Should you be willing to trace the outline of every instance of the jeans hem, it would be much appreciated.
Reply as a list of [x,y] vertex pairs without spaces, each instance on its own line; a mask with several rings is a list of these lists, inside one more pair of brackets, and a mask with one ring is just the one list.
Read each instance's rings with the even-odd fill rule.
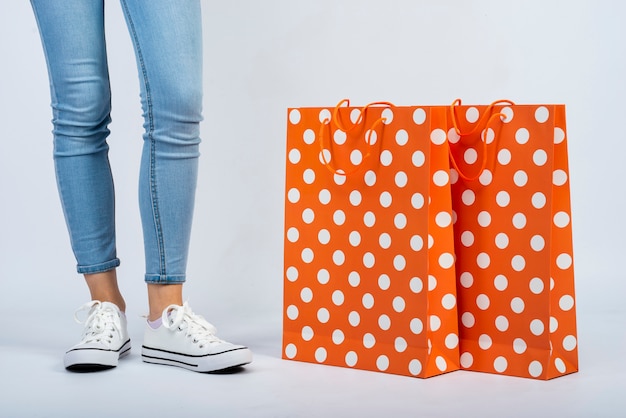
[[149,284],[183,284],[186,280],[186,275],[167,275],[149,274],[145,274],[145,282]]
[[80,274],[93,274],[100,273],[115,269],[120,265],[120,260],[117,258],[101,263],[90,265],[77,265],[77,272]]

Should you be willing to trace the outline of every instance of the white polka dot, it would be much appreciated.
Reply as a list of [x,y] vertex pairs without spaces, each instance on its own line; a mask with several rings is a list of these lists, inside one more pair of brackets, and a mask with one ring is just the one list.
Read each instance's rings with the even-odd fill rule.
[[301,255],[301,259],[307,264],[312,262],[314,258],[314,253],[311,248],[306,248],[302,250]]
[[538,192],[533,194],[532,199],[532,204],[536,209],[540,209],[544,207],[546,205],[547,199],[546,201],[546,197],[542,192]]
[[402,297],[398,296],[393,299],[392,305],[394,310],[395,311],[399,313],[400,313],[404,311],[406,306],[406,302],[405,301]]
[[577,341],[575,336],[569,335],[570,336],[566,336],[563,340],[563,348],[567,351],[572,351],[576,348],[577,344]]
[[556,368],[558,372],[562,373],[562,374],[566,372],[566,366],[563,360],[559,358],[555,358],[554,363]]
[[354,206],[359,206],[362,201],[362,197],[361,193],[357,190],[354,190],[350,193],[349,197],[350,203]]
[[518,213],[513,216],[512,222],[515,228],[520,229],[524,229],[526,225],[527,221],[526,216],[522,213]]
[[487,144],[492,144],[495,139],[495,133],[492,128],[487,128],[486,131],[484,131],[480,134],[484,136],[484,139]]
[[424,197],[421,193],[416,193],[412,195],[411,201],[412,207],[416,209],[422,209],[425,203]]
[[468,189],[462,193],[462,201],[465,205],[469,206],[472,205],[475,201],[475,194],[472,190]]
[[451,310],[456,307],[456,299],[455,295],[451,294],[446,294],[442,299],[442,304],[443,308],[447,310]]
[[442,129],[436,129],[431,132],[430,138],[433,144],[438,145],[442,145],[446,140],[446,132]]
[[343,292],[339,290],[335,290],[332,295],[332,299],[333,303],[337,306],[339,306],[343,305],[345,298]]
[[292,203],[297,203],[300,199],[300,194],[299,190],[295,188],[291,188],[288,192],[288,200]]
[[319,121],[323,123],[324,123],[325,120],[331,121],[330,120],[332,116],[331,113],[328,109],[322,109],[319,114]]
[[387,331],[385,330],[389,330],[391,326],[391,321],[388,315],[382,314],[384,315],[379,316],[378,320],[378,324],[381,329]]
[[290,267],[286,269],[286,275],[287,279],[291,282],[295,282],[298,278],[299,273],[297,269],[294,267]]
[[496,198],[496,203],[501,207],[507,207],[510,203],[510,196],[508,192],[504,191],[501,191],[497,193]]
[[558,320],[554,317],[550,317],[550,333],[555,333],[558,328]]
[[347,138],[347,134],[343,131],[339,129],[336,129],[333,135],[333,138],[334,142],[338,145],[342,145],[346,142]]
[[466,111],[465,116],[466,120],[470,123],[474,123],[478,120],[480,115],[478,109],[475,107],[469,107]]
[[525,128],[521,128],[516,131],[515,135],[515,139],[517,143],[521,145],[525,144],[529,141],[530,135],[529,130]]
[[291,344],[286,345],[285,348],[285,356],[290,359],[294,359],[297,354],[297,347],[293,344],[289,343]]
[[355,108],[351,110],[350,115],[350,119],[353,124],[356,124],[361,122],[362,113],[360,109],[356,108]]
[[358,231],[352,231],[349,236],[349,241],[351,245],[355,247],[360,245],[361,241],[361,237]]
[[514,111],[510,107],[506,106],[508,107],[503,107],[499,112],[504,114],[504,115],[501,119],[503,123],[508,123],[513,120],[514,115]]
[[395,225],[397,229],[403,229],[406,227],[407,223],[407,218],[404,214],[400,213],[399,213],[395,215],[394,220],[394,225]]
[[409,372],[414,376],[418,376],[422,371],[422,365],[420,361],[416,359],[414,359],[409,362]]
[[403,271],[406,267],[406,259],[401,255],[396,255],[394,258],[393,262],[394,268],[398,271]]
[[457,171],[453,168],[450,168],[449,173],[450,178],[450,182],[451,184],[455,184],[457,183],[459,179],[459,175]]
[[468,164],[474,164],[478,159],[478,154],[476,150],[472,148],[468,148],[464,153],[464,161]]
[[468,352],[465,352],[461,354],[460,359],[460,363],[463,368],[470,368],[473,364],[473,358],[472,354]]
[[289,305],[286,311],[287,316],[290,320],[294,320],[298,318],[299,312],[298,308],[294,305]]
[[401,337],[397,337],[394,341],[394,347],[396,351],[400,353],[404,352],[408,348],[408,344],[406,340],[405,339]]
[[380,159],[380,163],[384,166],[388,166],[392,163],[393,159],[392,153],[390,151],[386,150],[385,150],[381,152]]
[[344,174],[340,173],[339,172],[342,170],[338,170],[338,172],[339,173],[333,175],[333,179],[336,185],[342,185],[344,184],[346,180],[346,176]]
[[417,335],[421,334],[423,331],[423,322],[418,318],[413,318],[410,322],[410,328],[413,333]]
[[301,119],[301,114],[299,110],[297,109],[292,109],[289,113],[289,121],[294,125],[299,123]]
[[317,317],[320,322],[323,323],[327,323],[330,319],[330,312],[325,308],[320,308],[317,313]]
[[426,113],[423,108],[418,108],[414,110],[413,115],[413,119],[414,123],[418,125],[422,125],[425,122],[426,118]]
[[470,231],[464,231],[461,235],[461,242],[465,247],[469,247],[473,245],[475,240],[475,238],[472,232]]
[[519,255],[517,255],[512,258],[511,263],[512,269],[518,272],[525,270],[526,262],[523,256]]
[[545,286],[543,280],[539,278],[535,277],[535,278],[531,279],[529,283],[529,287],[532,293],[535,294],[541,294],[543,291]]
[[395,179],[395,183],[397,187],[402,188],[406,186],[408,182],[408,177],[406,173],[401,171],[397,173],[396,174]]
[[562,128],[556,127],[554,129],[554,142],[555,144],[559,144],[565,140],[565,132]]
[[293,164],[298,164],[301,158],[301,154],[299,150],[295,148],[289,152],[289,157],[288,155],[289,161]]
[[399,146],[403,146],[407,144],[409,137],[407,131],[403,129],[401,129],[396,132],[395,138],[396,142]]
[[540,377],[543,371],[543,367],[542,364],[538,361],[532,361],[529,365],[529,374],[533,377],[535,378]]
[[354,271],[351,271],[348,276],[348,280],[349,284],[353,287],[355,287],[359,286],[360,282],[360,276],[358,272]]
[[507,165],[510,163],[511,159],[511,152],[507,149],[501,149],[498,153],[497,157],[498,161],[501,165]]
[[324,205],[327,205],[331,200],[331,195],[330,191],[326,189],[323,189],[319,192],[318,197],[319,201]]
[[367,227],[371,227],[375,224],[376,220],[376,218],[373,212],[369,211],[365,213],[364,218],[364,223]]
[[506,290],[508,287],[508,279],[505,275],[501,274],[498,274],[494,279],[494,286],[497,290],[502,291]]
[[353,367],[357,364],[358,358],[357,354],[353,351],[351,351],[347,353],[345,357],[345,362],[348,367]]
[[541,106],[536,109],[535,114],[535,118],[539,123],[543,123],[547,121],[549,117],[549,111],[546,107],[542,106]]
[[321,347],[319,347],[315,352],[315,358],[318,363],[322,363],[326,361],[327,357],[327,352],[325,348]]
[[442,187],[448,184],[449,180],[449,176],[447,172],[442,170],[438,170],[440,171],[435,172],[433,176],[433,181],[436,186]]
[[460,276],[460,281],[461,285],[465,288],[470,288],[473,284],[474,280],[472,274],[468,272],[463,272]]
[[449,212],[440,212],[436,215],[435,220],[436,223],[440,228],[444,228],[449,226],[452,222],[452,218]]
[[329,150],[324,148],[320,152],[318,156],[320,163],[324,165],[328,165],[331,162],[332,156]]
[[320,269],[317,274],[317,279],[320,284],[326,284],[329,282],[330,278],[330,274],[328,270],[324,269]]
[[457,334],[453,333],[447,335],[444,341],[445,347],[452,350],[457,348],[459,343],[459,338]]
[[370,252],[366,252],[363,256],[363,265],[367,268],[372,268],[375,264],[375,255]]
[[483,310],[487,310],[489,308],[490,304],[490,300],[488,296],[484,294],[479,294],[476,299],[476,303],[479,309]]
[[292,227],[288,229],[287,234],[287,238],[290,242],[294,243],[298,241],[299,237],[299,232],[297,228],[293,227]]
[[508,362],[506,358],[502,356],[498,356],[494,361],[494,370],[499,373],[501,373],[505,372],[508,366]]
[[560,298],[559,302],[559,306],[563,311],[567,311],[571,310],[574,306],[575,301],[573,297],[569,295],[565,295]]
[[568,177],[566,172],[565,171],[558,169],[560,170],[555,170],[553,173],[553,184],[556,186],[562,186],[567,183],[567,179]]
[[369,170],[365,173],[364,177],[364,181],[366,184],[366,185],[371,187],[372,186],[376,184],[376,174],[374,171],[370,170]]
[[333,222],[337,225],[341,226],[342,225],[346,222],[346,216],[345,212],[340,209],[337,209],[333,215]]
[[570,217],[568,213],[561,211],[562,212],[557,212],[554,216],[553,221],[556,226],[560,228],[564,228],[568,226],[570,222]]
[[478,343],[480,348],[484,350],[488,350],[492,345],[493,344],[492,340],[490,336],[486,334],[483,334],[479,336],[479,338]]
[[329,243],[331,237],[329,231],[325,229],[323,229],[319,231],[318,235],[318,239],[321,244],[325,245]]
[[311,129],[307,129],[303,134],[303,139],[306,144],[310,145],[314,143],[316,136],[315,132]]
[[381,274],[378,279],[378,285],[381,290],[388,290],[391,284],[391,280],[387,274]]
[[382,112],[381,117],[385,119],[383,122],[386,124],[388,124],[392,122],[394,117],[394,114],[391,108],[385,108]]
[[315,180],[315,172],[311,169],[306,169],[303,174],[303,179],[306,184],[312,184]]
[[533,161],[536,165],[541,167],[542,166],[546,164],[548,158],[547,154],[544,150],[540,149],[534,152],[533,157]]
[[370,293],[366,293],[362,298],[362,302],[363,306],[367,309],[371,309],[374,305],[374,298]]
[[412,158],[412,164],[416,167],[420,168],[421,167],[425,164],[425,154],[421,151],[418,150],[413,153]]
[[447,363],[444,357],[440,356],[437,356],[435,360],[435,363],[438,369],[443,372],[447,370]]
[[416,293],[420,293],[423,289],[423,282],[420,278],[414,277],[409,281],[409,286],[412,292],[418,294]]
[[475,318],[473,314],[469,312],[466,312],[462,314],[461,318],[461,322],[465,328],[472,328],[475,324]]
[[573,262],[572,258],[569,254],[563,253],[558,256],[556,260],[557,266],[562,270],[566,270],[570,268]]
[[301,335],[302,339],[306,341],[310,341],[312,340],[314,336],[314,332],[312,328],[309,326],[304,326],[301,331]]
[[496,318],[495,323],[496,328],[500,331],[503,332],[507,331],[509,327],[509,321],[505,316],[501,315]]
[[542,251],[545,247],[545,241],[543,237],[539,235],[536,235],[531,238],[530,244],[532,249],[537,252]]
[[478,222],[480,226],[484,227],[488,227],[491,223],[491,217],[490,213],[486,211],[483,211],[479,213],[478,218]]
[[477,257],[477,264],[481,269],[485,269],[489,267],[490,263],[490,258],[489,254],[482,252],[484,253],[479,253]]
[[345,335],[344,334],[341,330],[337,329],[338,330],[334,330],[332,334],[332,340],[334,344],[339,345],[343,343],[345,339]]
[[336,250],[333,254],[333,263],[334,261],[335,265],[340,266],[344,264],[345,260],[345,254],[340,250]]
[[351,326],[356,327],[360,324],[360,316],[358,312],[354,311],[353,311],[349,313],[348,320]]
[[525,308],[525,304],[523,300],[519,297],[516,297],[511,300],[511,307],[512,311],[518,314],[522,313],[523,312]]
[[455,144],[460,140],[460,136],[459,136],[454,128],[450,128],[447,133],[447,135],[449,143]]
[[513,342],[513,349],[515,353],[519,354],[523,354],[527,350],[527,346],[526,342],[523,339],[519,338],[515,338]]
[[439,265],[444,269],[448,269],[452,267],[454,265],[455,259],[454,255],[450,253],[444,253],[440,255],[439,260]]
[[479,177],[479,182],[484,186],[489,186],[491,183],[493,179],[493,175],[491,171],[485,168]]
[[422,250],[424,245],[424,241],[421,236],[416,235],[412,237],[411,236],[410,245],[413,251],[420,251]]
[[384,249],[388,249],[391,245],[391,237],[388,233],[384,233],[379,236],[379,245]]
[[379,201],[382,207],[388,208],[392,203],[392,197],[390,193],[386,191],[382,192],[379,198]]
[[509,243],[509,238],[507,234],[503,233],[500,233],[496,235],[495,242],[496,246],[500,249],[504,249],[508,247]]
[[360,150],[353,150],[350,155],[350,160],[352,164],[356,166],[361,164],[362,160],[363,160],[363,156]]
[[530,326],[531,333],[537,336],[542,335],[544,332],[545,328],[544,324],[541,320],[537,319],[531,321]]
[[522,170],[518,170],[514,175],[514,183],[519,187],[523,187],[527,184],[528,180],[528,176],[526,172]]

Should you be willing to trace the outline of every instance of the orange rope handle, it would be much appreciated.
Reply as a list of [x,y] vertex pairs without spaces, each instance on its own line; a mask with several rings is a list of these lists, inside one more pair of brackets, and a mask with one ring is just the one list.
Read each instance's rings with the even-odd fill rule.
[[368,108],[375,106],[382,106],[390,108],[394,107],[393,103],[382,101],[369,103],[361,108],[359,117],[355,123],[350,128],[346,128],[339,116],[339,109],[345,104],[348,108],[350,104],[349,99],[343,99],[336,105],[333,111],[333,119],[338,127],[344,132],[348,133],[358,126],[362,126],[361,124],[364,120],[365,115]]
[[484,127],[488,125],[491,120],[490,114],[495,106],[503,104],[514,105],[514,102],[505,99],[501,100],[497,100],[488,105],[487,109],[471,131],[466,133],[461,132],[460,128],[458,126],[458,121],[455,108],[456,108],[462,104],[461,99],[456,99],[450,106],[451,117],[455,131],[459,136],[468,136],[473,134],[483,126],[483,121],[486,117],[488,120]]
[[[325,118],[320,126],[319,135],[320,153],[322,161],[326,168],[332,173],[336,175],[341,175],[348,176],[361,170],[365,166],[365,162],[371,155],[373,146],[371,139],[372,132],[376,132],[377,126],[386,122],[386,118],[382,117],[376,120],[366,135],[366,142],[369,148],[367,152],[360,163],[350,171],[346,171],[335,167],[328,161],[324,152],[326,150],[324,146],[324,135],[325,127],[330,125],[330,118]],[[380,143],[382,143],[382,131],[381,133]],[[330,149],[327,151],[331,152]]]

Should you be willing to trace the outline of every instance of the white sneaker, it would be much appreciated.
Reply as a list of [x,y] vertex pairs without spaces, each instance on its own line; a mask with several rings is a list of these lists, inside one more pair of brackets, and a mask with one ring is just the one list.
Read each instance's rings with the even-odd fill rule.
[[252,353],[247,347],[233,344],[224,341],[215,336],[216,328],[200,316],[193,313],[186,302],[183,306],[175,305],[168,306],[163,312],[161,326],[155,330],[147,323],[142,348],[142,358],[144,362],[158,364],[176,366],[199,372],[214,372],[245,365],[252,361]]
[[[87,303],[77,310],[74,317],[77,322],[85,325],[81,341],[66,352],[64,358],[64,364],[67,369],[73,371],[96,371],[116,367],[119,359],[130,353],[131,345],[127,330],[127,322],[125,316],[114,303],[102,302],[95,300]],[[89,310],[87,318],[83,320],[78,319],[77,313]]]

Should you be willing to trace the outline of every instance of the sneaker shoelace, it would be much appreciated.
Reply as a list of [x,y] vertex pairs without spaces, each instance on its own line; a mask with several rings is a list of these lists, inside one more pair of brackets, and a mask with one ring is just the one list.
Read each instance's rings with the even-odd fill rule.
[[[80,343],[102,343],[110,345],[115,335],[121,338],[121,326],[120,317],[117,311],[111,307],[105,306],[99,301],[90,301],[82,306],[75,312],[74,317],[76,322],[85,326],[82,338]],[[79,312],[90,311],[85,319],[80,319],[78,316]]]
[[200,315],[193,313],[186,301],[182,306],[172,305],[165,309],[162,316],[162,322],[164,327],[171,330],[177,330],[180,332],[185,332],[186,338],[191,338],[193,343],[198,344],[201,349],[206,345],[211,344],[222,343],[223,341],[216,337],[217,329]]

